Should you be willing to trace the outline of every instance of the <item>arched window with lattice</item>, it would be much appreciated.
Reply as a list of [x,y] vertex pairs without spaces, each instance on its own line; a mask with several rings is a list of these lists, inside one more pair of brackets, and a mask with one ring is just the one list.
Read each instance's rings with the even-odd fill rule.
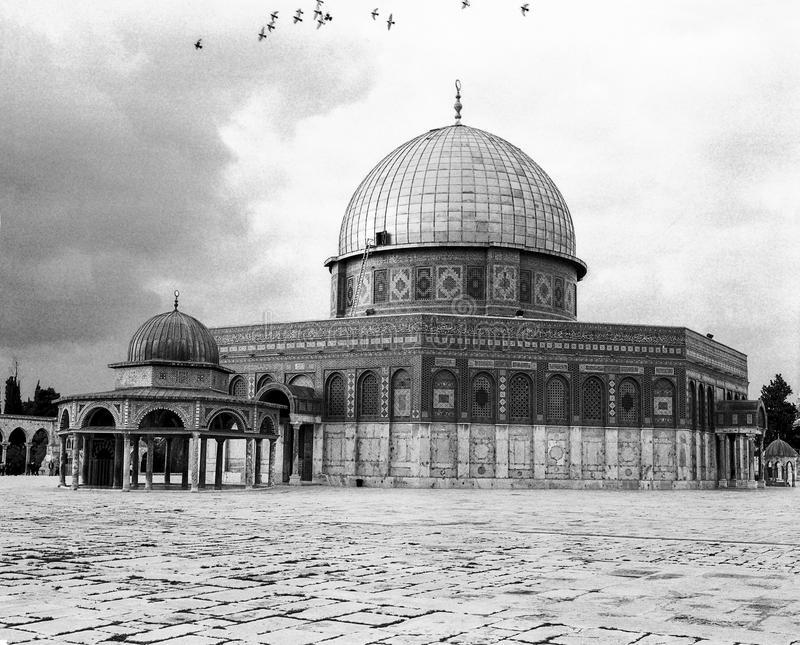
[[641,420],[641,407],[640,390],[636,380],[629,378],[625,378],[619,384],[617,402],[617,421],[620,426],[631,427],[636,427],[640,426]]
[[403,369],[399,369],[394,374],[392,378],[392,418],[400,420],[411,418],[411,378],[408,372]]
[[431,415],[433,419],[445,421],[455,421],[457,418],[457,396],[458,392],[457,381],[453,373],[447,370],[441,370],[434,374],[432,382],[432,396]]
[[531,421],[532,413],[533,389],[531,380],[526,374],[517,374],[509,380],[508,393],[508,402],[509,418],[511,423],[529,424]]
[[471,407],[471,414],[473,422],[478,422],[482,421],[493,422],[495,415],[494,411],[495,393],[494,380],[488,373],[482,372],[473,377],[472,384]]
[[268,384],[275,381],[275,378],[270,374],[264,374],[259,377],[257,384],[257,391],[261,390],[264,387]]
[[653,385],[653,411],[654,425],[661,427],[675,427],[675,388],[672,382],[666,379],[660,379]]
[[345,417],[346,413],[346,398],[344,377],[341,374],[337,373],[330,376],[327,382],[325,396],[327,417],[334,419],[341,419]]
[[247,385],[243,377],[237,375],[231,382],[229,387],[229,391],[232,396],[244,398],[247,396]]
[[603,385],[601,380],[596,377],[589,377],[584,382],[582,386],[581,398],[582,406],[582,419],[584,425],[603,425],[604,417],[604,408]]
[[378,376],[373,372],[370,371],[363,374],[359,379],[358,396],[358,418],[374,418],[380,416],[380,388]]
[[561,376],[553,376],[547,381],[545,404],[546,418],[546,422],[550,424],[569,425],[570,408],[569,401],[569,386],[567,380]]

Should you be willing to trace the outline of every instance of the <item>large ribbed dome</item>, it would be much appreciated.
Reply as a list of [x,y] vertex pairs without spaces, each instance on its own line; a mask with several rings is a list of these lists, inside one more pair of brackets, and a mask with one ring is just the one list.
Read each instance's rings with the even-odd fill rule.
[[207,328],[195,318],[176,310],[155,316],[144,323],[133,336],[130,342],[128,352],[128,362],[141,362],[157,360],[219,364],[219,354],[216,342]]
[[455,245],[496,245],[523,249],[567,258],[579,265],[579,276],[585,274],[585,266],[575,256],[574,228],[568,208],[561,194],[549,176],[526,154],[505,140],[484,131],[463,125],[456,125],[429,131],[400,146],[382,160],[366,177],[352,196],[342,223],[339,242],[339,256],[363,250],[366,239],[374,239],[377,232],[387,231],[390,245],[432,246]]

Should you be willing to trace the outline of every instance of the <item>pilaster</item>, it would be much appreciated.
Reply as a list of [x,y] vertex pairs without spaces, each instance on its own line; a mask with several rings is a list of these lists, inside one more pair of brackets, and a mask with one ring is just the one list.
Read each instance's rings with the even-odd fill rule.
[[581,428],[578,426],[571,426],[569,430],[569,453],[570,465],[569,467],[570,479],[575,480],[582,480],[582,439]]
[[495,425],[495,478],[508,478],[509,444],[509,429],[508,425]]
[[457,423],[457,475],[459,479],[465,479],[469,478],[470,464],[470,423]]
[[543,480],[546,478],[546,426],[533,426],[533,473],[534,479]]
[[619,480],[619,459],[618,438],[619,432],[617,428],[611,428],[607,427],[605,430],[605,478],[609,480]]

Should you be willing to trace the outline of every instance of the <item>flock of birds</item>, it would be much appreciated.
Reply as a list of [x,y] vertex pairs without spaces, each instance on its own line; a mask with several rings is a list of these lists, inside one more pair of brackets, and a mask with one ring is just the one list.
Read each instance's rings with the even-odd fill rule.
[[[333,21],[333,17],[328,11],[323,11],[322,6],[325,0],[315,0],[316,4],[313,14],[313,21],[315,21],[318,29]],[[269,22],[262,26],[257,35],[259,42],[268,37],[268,34],[275,30],[277,21],[279,17],[279,11],[276,10],[271,13]],[[304,21],[303,16],[306,13],[300,7],[295,12],[293,18],[293,24],[297,24]],[[391,30],[392,26],[396,24],[393,18],[393,13],[389,13],[388,19],[385,21],[387,25],[387,30]],[[530,3],[525,3],[520,6],[521,13],[524,18],[530,10]],[[377,21],[380,14],[379,8],[375,8],[370,13],[373,21]],[[203,39],[199,38],[194,44],[195,49],[199,50],[203,49]],[[461,3],[461,8],[465,9],[471,6],[470,0],[459,0]]]

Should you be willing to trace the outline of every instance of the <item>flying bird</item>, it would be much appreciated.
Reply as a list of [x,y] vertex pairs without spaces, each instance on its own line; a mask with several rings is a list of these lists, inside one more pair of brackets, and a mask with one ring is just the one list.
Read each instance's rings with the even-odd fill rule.
[[464,9],[470,6],[470,0],[462,0],[462,9]]
[[396,24],[395,23],[395,21],[393,21],[393,14],[390,13],[390,15],[387,21],[387,29],[390,30],[391,30],[392,25]]
[[330,13],[326,13],[324,17],[324,20],[328,22],[332,21],[333,19],[332,15]]
[[373,20],[377,20],[376,19],[379,15],[379,13],[378,8],[375,8],[371,13]]
[[270,15],[272,22],[273,22],[278,19],[278,15],[279,11],[275,11],[270,14]]
[[202,41],[202,37],[195,42],[194,46],[196,50],[199,50],[203,48]]
[[258,38],[259,42],[265,38],[267,37],[267,35],[265,31],[265,27],[262,26],[261,30],[258,35]]
[[304,13],[302,9],[298,8],[295,15],[293,18],[294,20],[294,24],[296,24],[303,21],[302,17],[301,17],[303,13]]
[[320,29],[325,23],[324,18],[321,17],[317,19],[317,29]]
[[525,3],[520,7],[521,9],[522,15],[525,16],[529,10],[529,3]]
[[268,24],[266,26],[269,32],[273,31],[275,28],[275,24],[272,22]]

